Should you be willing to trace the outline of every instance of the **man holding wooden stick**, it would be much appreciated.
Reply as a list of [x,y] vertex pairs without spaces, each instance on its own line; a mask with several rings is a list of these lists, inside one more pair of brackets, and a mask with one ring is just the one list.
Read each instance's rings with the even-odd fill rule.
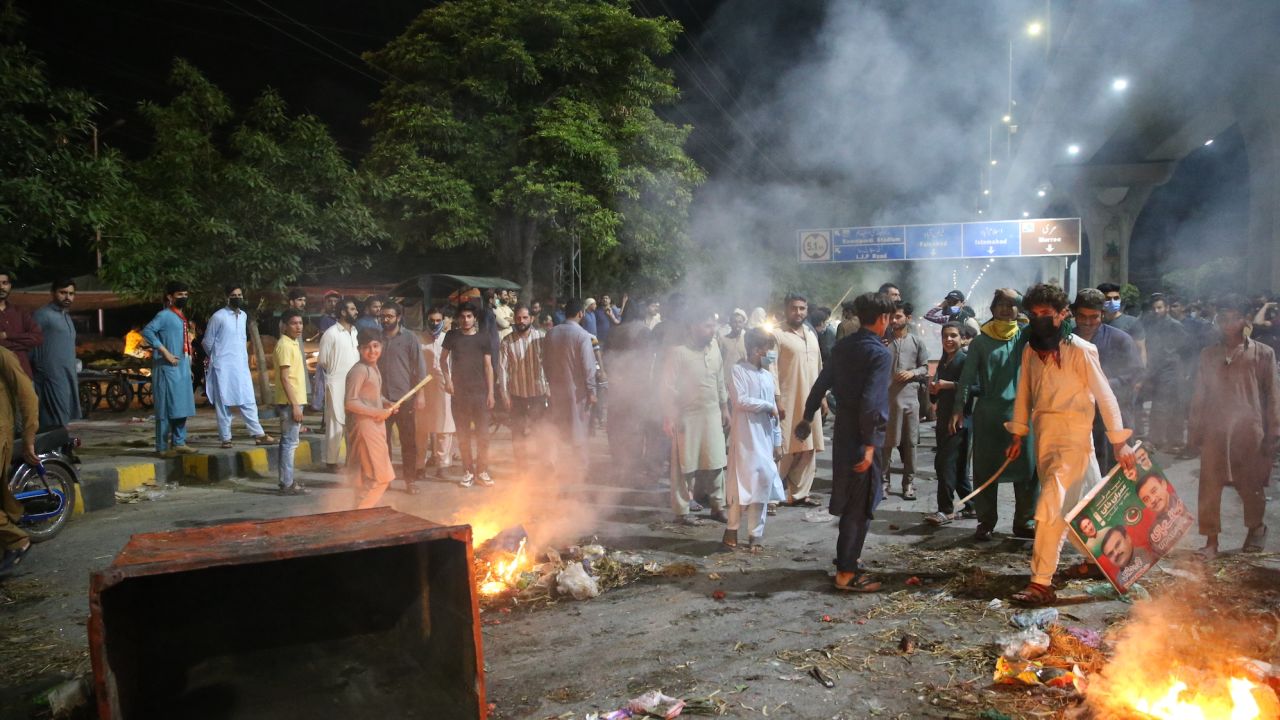
[[[378,362],[384,397],[393,401],[406,395],[427,377],[426,365],[417,337],[402,328],[403,308],[394,301],[382,305],[380,318],[383,335],[381,356]],[[420,492],[415,482],[424,475],[417,447],[416,410],[425,408],[425,396],[418,394],[413,400],[400,406],[399,412],[388,418],[386,428],[387,446],[389,457],[395,434],[399,435],[401,450],[401,474],[408,494],[415,495]]]

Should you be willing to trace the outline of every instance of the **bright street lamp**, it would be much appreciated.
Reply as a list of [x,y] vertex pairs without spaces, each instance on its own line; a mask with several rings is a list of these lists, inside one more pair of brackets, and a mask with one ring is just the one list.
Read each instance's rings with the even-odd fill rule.
[[1204,146],[1210,146],[1214,143],[1214,139],[1213,138],[1209,138],[1204,142]]
[[1025,211],[1022,212],[1022,217],[1024,218],[1028,218],[1029,216],[1029,212]]
[[1067,147],[1068,154],[1074,156],[1079,154],[1081,150],[1080,146],[1077,144],[1072,144]]
[[1041,22],[1037,21],[1033,21],[1027,25],[1026,31],[1029,36],[1033,37],[1037,37],[1043,32],[1043,26]]
[[1002,116],[1002,122],[1006,124],[1010,123],[1012,119],[1011,115],[1007,114],[1006,114]]
[[990,163],[992,166],[996,166],[998,164],[998,160],[994,159],[993,158],[990,162]]
[[1042,189],[1037,191],[1037,195],[1042,198],[1046,196],[1046,191]]
[[1125,77],[1119,77],[1114,79],[1111,86],[1113,91],[1118,92],[1123,92],[1128,88],[1129,82]]
[[990,195],[990,190],[988,189],[984,189],[983,191],[983,195],[986,196],[986,195]]

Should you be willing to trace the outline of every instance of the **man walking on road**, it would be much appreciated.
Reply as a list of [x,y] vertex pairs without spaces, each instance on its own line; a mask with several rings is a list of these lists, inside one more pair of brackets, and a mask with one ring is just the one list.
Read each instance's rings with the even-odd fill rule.
[[197,452],[187,444],[186,422],[188,418],[195,415],[194,396],[191,373],[191,342],[183,309],[189,296],[187,284],[174,280],[165,287],[164,307],[142,330],[144,338],[153,349],[152,379],[157,455],[168,457]]
[[828,512],[839,517],[839,533],[837,541],[835,587],[840,591],[875,592],[881,588],[881,583],[871,578],[859,561],[875,509],[883,498],[880,459],[888,417],[888,402],[892,357],[882,340],[895,304],[883,293],[865,293],[854,300],[860,326],[858,330],[840,340],[832,350],[832,361],[819,375],[796,422],[794,432],[801,439],[810,434],[812,421],[828,391],[832,392],[840,409],[835,418],[832,458],[833,485]]
[[[381,320],[383,336],[381,357],[378,362],[384,398],[393,403],[398,401],[426,377],[427,371],[417,337],[402,327],[403,309],[398,303],[390,302],[383,305]],[[416,412],[426,406],[424,397],[419,391],[387,420],[387,447],[390,454],[394,434],[398,434],[401,447],[401,475],[411,496],[420,492],[415,482],[423,475],[417,448]]]
[[317,363],[317,372],[323,371],[325,379],[324,422],[325,433],[323,455],[327,468],[335,473],[339,463],[346,424],[345,400],[346,392],[346,378],[349,371],[360,359],[358,347],[358,332],[355,323],[358,318],[357,302],[351,298],[345,298],[339,302],[337,322],[322,334],[319,345]]
[[9,298],[16,280],[13,271],[0,268],[0,346],[13,352],[23,371],[30,380],[33,376],[29,353],[42,344],[43,338],[42,331],[30,312],[9,302]]
[[585,482],[589,465],[588,444],[591,407],[597,402],[595,382],[597,367],[591,336],[581,325],[584,314],[582,302],[574,297],[565,304],[566,321],[547,332],[543,342],[544,372],[548,383],[551,427],[556,437],[556,464],[558,472],[570,478],[570,482]]
[[259,421],[253,382],[250,374],[247,349],[247,332],[248,316],[244,309],[244,290],[238,285],[228,285],[225,289],[228,304],[214,313],[209,319],[202,344],[210,360],[206,379],[206,396],[214,407],[221,447],[232,448],[231,409],[238,409],[257,445],[269,445],[276,441],[263,430]]
[[40,429],[45,430],[63,427],[81,418],[76,355],[76,330],[68,311],[74,300],[76,292],[74,280],[70,278],[54,280],[51,286],[52,301],[34,313],[34,320],[40,328],[43,341],[31,354],[35,388],[40,399]]
[[1013,601],[1031,605],[1047,605],[1057,600],[1051,580],[1056,572],[1067,527],[1064,515],[1102,478],[1092,448],[1092,430],[1095,410],[1103,419],[1118,462],[1129,471],[1135,467],[1134,451],[1127,441],[1132,432],[1124,428],[1116,399],[1101,368],[1096,347],[1075,335],[1062,333],[1062,324],[1069,312],[1068,299],[1061,287],[1042,283],[1028,290],[1023,305],[1030,322],[1027,331],[1030,340],[1024,348],[1012,419],[1004,424],[1011,436],[1005,455],[1016,460],[1024,451],[1024,439],[1034,428],[1036,439],[1034,454],[1041,488],[1035,514],[1036,524],[1031,563],[1031,577],[1027,587],[1012,596]]
[[774,332],[778,350],[776,372],[778,380],[780,428],[783,440],[783,455],[778,468],[787,494],[786,506],[815,507],[821,505],[810,494],[816,470],[817,454],[825,450],[825,439],[820,429],[800,440],[792,430],[793,424],[801,419],[806,399],[822,368],[821,353],[817,335],[805,321],[808,315],[808,305],[805,297],[793,293],[785,299],[786,322]]
[[[14,448],[15,428],[20,430],[22,460],[31,465],[40,463],[34,446],[38,427],[38,399],[32,383],[15,354],[4,348],[0,348],[0,468],[4,468],[6,481]],[[0,482],[0,552],[0,578],[16,568],[30,549],[31,542],[27,534],[17,524],[23,514],[23,508],[14,496],[7,482]],[[19,417],[23,423],[18,426]]]

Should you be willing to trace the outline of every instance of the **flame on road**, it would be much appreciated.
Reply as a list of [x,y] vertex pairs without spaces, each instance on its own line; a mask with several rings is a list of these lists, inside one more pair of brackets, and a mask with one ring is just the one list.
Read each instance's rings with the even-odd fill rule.
[[1255,720],[1261,718],[1261,708],[1254,692],[1259,686],[1244,678],[1232,678],[1228,679],[1225,695],[1221,686],[1214,688],[1219,692],[1206,692],[1192,691],[1185,681],[1173,678],[1164,692],[1145,693],[1143,688],[1135,686],[1124,692],[1131,707],[1147,717],[1163,720]]
[[497,595],[513,588],[520,574],[528,565],[525,549],[527,540],[522,539],[515,553],[507,559],[498,561],[491,564],[488,572],[480,584],[480,593],[487,596]]

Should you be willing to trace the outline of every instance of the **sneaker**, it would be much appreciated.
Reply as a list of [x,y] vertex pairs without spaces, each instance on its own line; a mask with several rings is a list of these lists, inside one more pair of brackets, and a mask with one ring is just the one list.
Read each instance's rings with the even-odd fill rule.
[[406,482],[406,493],[410,495],[418,495],[421,491],[415,482]]
[[903,499],[908,501],[917,499],[913,483],[909,481],[902,484],[902,495]]
[[189,446],[189,445],[184,444],[175,446],[172,449],[175,453],[180,454],[195,454],[199,452],[196,449]]
[[471,488],[474,484],[475,476],[470,472],[465,472],[459,483],[460,486],[464,488]]
[[286,496],[296,496],[309,495],[311,491],[307,488],[295,482],[292,486],[279,486],[279,494]]
[[479,473],[478,478],[479,482],[484,486],[488,487],[492,487],[495,483],[487,471]]

